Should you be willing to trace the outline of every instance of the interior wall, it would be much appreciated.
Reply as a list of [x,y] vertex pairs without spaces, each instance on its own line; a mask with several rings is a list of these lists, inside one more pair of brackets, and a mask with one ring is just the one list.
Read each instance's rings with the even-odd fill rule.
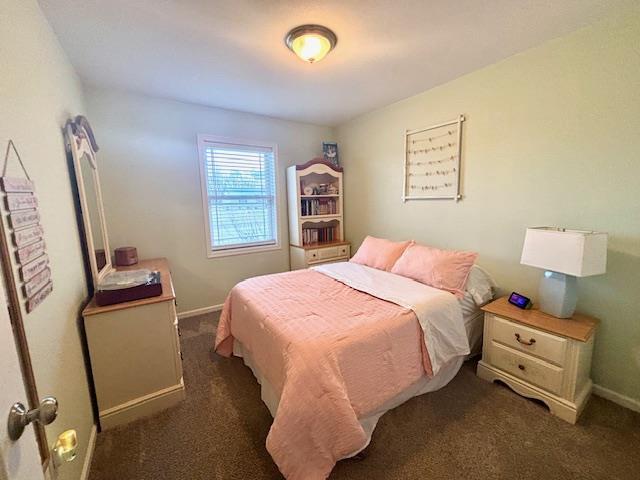
[[[305,162],[321,154],[321,142],[333,138],[330,128],[280,120],[263,116],[161,99],[88,86],[85,90],[89,115],[100,150],[98,158],[111,248],[130,245],[137,247],[139,258],[167,257],[170,263],[176,290],[179,312],[221,304],[232,287],[238,282],[249,277],[288,270],[289,263],[285,176],[285,168],[290,165]],[[207,259],[207,253],[196,136],[200,133],[273,142],[278,144],[280,229],[281,250]]]
[[[60,405],[58,419],[46,428],[49,443],[53,444],[60,432],[72,428],[77,430],[79,442],[78,456],[75,461],[61,466],[59,479],[79,479],[93,423],[93,417],[79,331],[79,309],[87,296],[85,276],[72,190],[61,128],[67,119],[84,111],[81,85],[35,0],[2,0],[0,10],[0,57],[3,63],[0,78],[0,139],[3,156],[9,138],[13,140],[35,185],[53,280],[53,293],[33,312],[27,315],[23,308],[24,323],[38,389],[40,396],[55,395]],[[16,172],[15,157],[10,172]]]
[[[593,362],[594,383],[640,402],[640,294],[640,197],[639,193],[640,113],[640,8],[611,18],[425,92],[340,125],[337,132],[345,174],[345,214],[347,237],[357,246],[367,234],[398,239],[411,238],[434,246],[479,251],[479,263],[487,268],[505,291],[516,290],[536,299],[541,270],[518,264],[526,226],[553,225],[609,232],[607,274],[579,280],[579,310],[600,318]],[[462,201],[401,201],[404,130],[430,126],[453,118],[465,113],[463,146]]]

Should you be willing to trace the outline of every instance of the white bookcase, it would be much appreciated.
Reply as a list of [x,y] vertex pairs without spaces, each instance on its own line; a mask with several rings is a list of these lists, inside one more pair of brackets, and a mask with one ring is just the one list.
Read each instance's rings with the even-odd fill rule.
[[347,260],[350,255],[350,244],[344,241],[343,192],[343,170],[320,158],[316,158],[302,165],[295,165],[287,168],[287,185],[290,243],[290,266],[292,270],[304,268],[318,264]]

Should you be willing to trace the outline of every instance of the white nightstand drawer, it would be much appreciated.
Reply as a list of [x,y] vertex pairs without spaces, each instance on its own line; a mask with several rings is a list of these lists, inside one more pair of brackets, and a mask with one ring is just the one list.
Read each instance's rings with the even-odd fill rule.
[[307,262],[315,262],[319,260],[319,256],[317,248],[312,250],[306,250],[305,254]]
[[524,326],[520,324],[492,315],[494,325],[492,331],[492,339],[513,348],[536,356],[561,366],[564,365],[567,340],[564,338]]
[[489,356],[491,364],[504,371],[555,394],[560,394],[563,378],[563,369],[529,355],[523,354],[495,342],[491,342]]
[[350,253],[350,246],[348,245],[343,245],[338,247],[339,251],[339,255],[349,257]]

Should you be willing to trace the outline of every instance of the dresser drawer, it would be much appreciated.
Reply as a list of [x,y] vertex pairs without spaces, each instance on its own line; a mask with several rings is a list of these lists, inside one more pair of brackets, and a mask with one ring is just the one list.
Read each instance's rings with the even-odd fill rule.
[[314,249],[305,251],[306,259],[308,263],[314,263],[334,259],[348,257],[349,253],[349,248],[348,244],[343,246],[338,246]]
[[329,248],[324,248],[318,249],[318,253],[319,259],[323,260],[326,259],[334,258],[339,256],[339,251],[338,247],[327,247]]
[[314,262],[319,261],[319,254],[317,249],[312,249],[314,250],[306,250],[305,253],[306,258],[307,262],[311,263]]
[[515,376],[555,394],[560,394],[563,378],[563,369],[526,354],[524,354],[495,342],[491,342],[489,355],[491,364],[500,369]]
[[492,315],[493,323],[492,334],[492,338],[490,339],[515,349],[531,354],[563,367],[567,345],[567,340],[561,337],[527,327],[517,323]]

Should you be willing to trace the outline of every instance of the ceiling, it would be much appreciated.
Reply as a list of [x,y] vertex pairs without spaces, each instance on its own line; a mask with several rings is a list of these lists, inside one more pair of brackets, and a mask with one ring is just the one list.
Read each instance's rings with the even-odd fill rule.
[[[634,1],[620,0],[325,0],[40,0],[40,4],[79,75],[88,84],[127,90],[176,100],[249,112],[323,125],[336,125],[361,114],[423,91],[553,38],[575,30],[605,15],[611,8]],[[338,37],[338,45],[322,62],[305,64],[286,48],[283,39],[290,28],[306,23],[320,23],[334,30]]]

